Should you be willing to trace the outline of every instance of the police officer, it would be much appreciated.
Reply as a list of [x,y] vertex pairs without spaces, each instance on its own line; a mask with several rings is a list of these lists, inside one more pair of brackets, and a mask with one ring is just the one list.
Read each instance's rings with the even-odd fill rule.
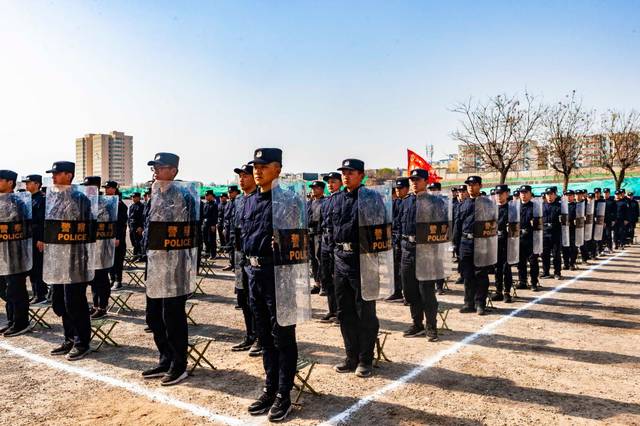
[[625,246],[627,238],[627,229],[629,222],[629,211],[628,202],[625,196],[625,189],[619,189],[615,191],[616,205],[616,213],[613,230],[614,230],[614,234],[615,248],[622,250]]
[[520,219],[521,232],[520,241],[520,260],[518,264],[519,282],[518,289],[527,289],[527,262],[528,264],[532,291],[538,291],[539,268],[538,255],[533,252],[533,220],[534,218],[532,197],[533,197],[531,185],[522,185],[519,189],[521,202]]
[[562,235],[560,219],[561,209],[556,187],[547,187],[545,191],[543,210],[543,250],[542,257],[543,273],[542,278],[551,278],[551,257],[553,256],[554,279],[561,279],[562,260],[561,256],[562,246]]
[[613,248],[614,231],[616,218],[617,207],[615,198],[611,196],[611,192],[609,188],[604,188],[603,193],[603,197],[605,201],[606,205],[605,212],[605,225],[603,234],[603,238],[605,245],[609,252],[612,252]]
[[45,196],[41,189],[42,185],[42,176],[37,174],[33,174],[25,177],[22,182],[25,183],[27,191],[31,193],[32,197],[32,224],[33,246],[33,267],[29,275],[30,281],[32,286],[33,298],[30,302],[35,304],[45,302],[48,294],[48,285],[42,280],[43,269],[43,252],[44,246],[43,239],[45,212]]
[[489,285],[488,268],[484,267],[476,267],[474,263],[474,236],[475,214],[475,203],[477,199],[481,195],[482,179],[480,176],[469,176],[465,182],[469,197],[464,200],[459,206],[454,231],[454,238],[459,241],[458,252],[458,256],[460,260],[460,266],[464,282],[464,305],[460,310],[461,313],[468,313],[477,312],[478,315],[486,315],[486,301]]
[[[588,226],[592,226],[592,224],[587,224],[586,220],[587,204],[587,189],[581,189],[576,191],[576,204],[583,204],[582,211],[584,212],[584,216],[583,220],[585,229]],[[579,251],[582,263],[587,264],[590,257],[590,245],[591,241],[587,241],[585,237],[582,245],[579,247]]]
[[[26,286],[26,279],[28,271],[21,272],[3,276],[4,298],[6,302],[6,309],[8,324],[0,329],[0,333],[5,337],[12,337],[21,335],[29,331],[29,298]],[[17,182],[17,173],[10,170],[0,170],[0,194],[10,194],[14,192]],[[11,207],[16,209],[16,215],[15,219],[20,222],[21,227],[26,220],[25,216],[20,217],[20,213],[26,210],[24,204],[18,198],[14,201],[19,204]],[[4,244],[18,244],[14,247],[21,251],[7,250],[6,256],[20,256],[23,246],[17,241],[11,241]],[[7,237],[21,233],[13,227],[13,231],[8,225],[5,232],[4,228],[2,232]],[[5,259],[6,262],[11,262],[13,259]],[[13,260],[17,262],[17,258]]]
[[218,208],[218,221],[217,225],[218,235],[219,240],[221,249],[227,251],[227,243],[226,236],[224,230],[224,217],[227,203],[229,198],[227,193],[222,193],[219,199]]
[[[459,209],[462,204],[469,196],[468,190],[466,185],[459,185],[457,189],[458,202],[454,205],[453,214],[453,222],[454,230],[457,223],[457,217]],[[459,276],[455,283],[458,284],[463,284],[464,280],[462,272],[462,265],[460,264],[458,255],[459,251],[459,247],[460,241],[458,240],[459,236],[458,237],[454,234],[453,240],[453,244],[454,252],[458,261],[457,269]]]
[[[606,201],[602,195],[602,190],[597,186],[594,190],[594,223],[596,222],[597,218],[598,205],[601,203],[606,203]],[[604,236],[604,229],[603,231],[603,235],[601,240],[595,242],[595,253],[593,256],[594,260],[599,255],[603,254],[606,243]],[[605,211],[606,213],[606,206]]]
[[568,203],[569,239],[570,243],[568,247],[563,247],[563,256],[564,269],[576,270],[577,248],[575,244],[576,218],[576,213],[575,190],[568,190],[564,192],[564,196],[568,198]]
[[234,227],[235,205],[235,200],[240,192],[237,185],[230,185],[228,188],[229,199],[225,206],[223,224],[224,222],[224,229],[225,239],[228,245],[230,264],[222,269],[224,271],[229,271],[234,270],[235,257],[234,240]]
[[[320,231],[321,207],[325,200],[324,194],[325,182],[317,180],[311,183],[310,187],[312,192],[311,198],[307,203],[307,212],[309,232],[309,256],[314,284],[311,290],[312,294],[319,294],[321,289],[320,274]],[[323,287],[321,291],[326,292]]]
[[142,255],[142,236],[144,224],[144,206],[141,200],[141,196],[140,192],[134,192],[132,195],[132,203],[128,210],[128,220],[129,236],[133,249],[134,256],[138,258]]
[[627,194],[627,199],[629,207],[629,221],[627,235],[627,244],[633,244],[634,240],[635,232],[635,228],[639,218],[640,214],[640,206],[636,200],[635,200],[633,191],[629,191]]
[[496,293],[492,298],[493,301],[505,301],[505,303],[512,303],[511,290],[513,284],[513,280],[511,266],[508,262],[509,219],[509,194],[510,190],[508,185],[500,184],[493,189],[494,193],[497,197],[498,209],[498,260],[495,271],[495,277]]
[[[242,288],[236,287],[237,303],[241,308],[243,314],[246,332],[245,337],[239,344],[232,346],[232,351],[243,351],[250,350],[249,356],[258,356],[262,355],[262,347],[256,335],[255,317],[250,307],[248,277],[244,269],[245,264],[244,255],[240,256],[243,260],[240,264],[236,263],[234,267],[239,269],[242,276]],[[244,215],[246,201],[257,193],[257,187],[253,175],[253,166],[246,164],[239,168],[235,168],[234,171],[239,177],[239,185],[244,197],[241,207],[236,209],[234,217],[234,240],[236,249],[242,253],[242,222]]]
[[322,178],[328,184],[329,195],[321,207],[321,224],[320,228],[321,236],[320,261],[320,278],[327,297],[328,307],[328,312],[319,320],[322,322],[338,322],[337,317],[337,306],[334,282],[334,256],[335,242],[333,236],[333,232],[330,225],[334,202],[337,194],[339,194],[342,182],[340,173],[332,172]]
[[393,200],[392,211],[393,220],[392,225],[392,236],[394,267],[394,292],[384,300],[392,302],[396,301],[399,302],[404,299],[402,290],[401,271],[401,216],[401,203],[409,196],[409,179],[406,177],[399,177],[395,179],[394,191],[396,198]]
[[128,209],[126,205],[122,200],[122,197],[119,191],[119,186],[117,182],[109,179],[103,186],[105,190],[105,195],[113,196],[117,195],[119,197],[117,218],[116,227],[116,243],[114,265],[110,272],[111,280],[113,284],[112,289],[118,289],[122,288],[122,281],[124,261],[126,254],[126,237],[128,217]]
[[254,178],[259,188],[259,192],[246,200],[241,225],[243,251],[247,260],[245,268],[248,278],[251,309],[255,314],[257,335],[263,346],[263,363],[266,375],[265,385],[262,395],[248,407],[249,414],[258,415],[268,412],[269,421],[281,421],[288,415],[291,409],[290,392],[292,388],[296,370],[298,351],[295,330],[295,325],[281,326],[277,322],[273,241],[272,194],[272,183],[280,175],[282,164],[282,150],[275,148],[262,148],[256,150],[252,161]]
[[215,200],[215,195],[213,190],[207,190],[205,194],[205,201],[203,206],[202,223],[202,230],[203,240],[205,247],[206,255],[214,260],[217,254],[216,233],[216,226],[218,222],[218,206]]
[[379,327],[375,301],[365,301],[362,297],[360,276],[358,198],[364,176],[364,162],[358,159],[345,159],[338,170],[342,172],[342,182],[345,188],[335,196],[330,225],[332,229],[336,247],[334,252],[335,260],[335,288],[339,321],[345,347],[346,357],[343,363],[335,366],[335,370],[340,373],[354,372],[359,377],[370,377],[373,372],[373,353]]
[[[426,191],[429,174],[427,170],[421,169],[413,169],[410,176],[412,193],[402,201],[400,218],[401,224],[401,277],[404,296],[409,304],[413,325],[403,333],[403,337],[415,337],[427,335],[428,340],[433,342],[438,340],[437,329],[437,301],[435,293],[435,281],[417,281],[416,271],[416,196]],[[426,317],[426,331],[424,324]]]

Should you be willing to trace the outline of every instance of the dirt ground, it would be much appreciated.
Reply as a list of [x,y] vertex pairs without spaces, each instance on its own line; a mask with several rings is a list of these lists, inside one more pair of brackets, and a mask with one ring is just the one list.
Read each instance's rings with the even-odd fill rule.
[[[384,351],[393,362],[383,362],[370,380],[335,373],[332,368],[343,356],[340,328],[316,321],[325,311],[325,298],[313,296],[314,320],[297,327],[300,355],[319,362],[310,380],[321,396],[305,395],[288,420],[289,424],[312,425],[326,421],[389,384],[398,384],[341,420],[350,424],[404,425],[423,424],[492,424],[640,424],[640,281],[640,249],[636,245],[622,253],[604,257],[573,272],[565,271],[564,281],[543,280],[544,292],[569,282],[566,287],[498,324],[490,333],[467,340],[468,344],[399,384],[395,382],[439,353],[543,294],[520,290],[515,304],[495,303],[496,309],[484,317],[452,311],[447,321],[452,330],[441,334],[441,342],[429,343],[423,338],[404,339],[401,334],[409,323],[409,309],[401,304],[381,302],[377,305],[382,329],[391,332]],[[246,352],[231,352],[229,348],[243,337],[241,312],[235,309],[232,275],[219,271],[228,262],[219,259],[215,277],[204,280],[205,296],[198,294],[193,316],[199,325],[190,327],[190,334],[216,338],[207,353],[217,370],[197,369],[194,376],[178,386],[162,389],[157,381],[143,381],[139,372],[155,364],[157,356],[151,335],[144,333],[144,292],[138,288],[131,301],[135,311],[131,314],[110,316],[119,321],[112,335],[120,347],[107,346],[74,364],[48,354],[61,340],[61,321],[51,312],[46,317],[54,329],[36,331],[13,339],[0,338],[0,424],[19,425],[42,423],[63,425],[80,424],[160,424],[185,425],[228,422],[242,424],[266,421],[264,417],[251,418],[245,408],[260,393],[263,375],[261,358],[250,358]],[[133,391],[24,358],[8,346],[121,381],[136,387]],[[438,299],[459,307],[462,302],[462,286],[450,284],[451,291]],[[192,405],[182,407],[150,399],[161,394]],[[203,417],[192,414],[199,409],[226,417]],[[4,305],[0,311],[0,321],[4,321]],[[584,271],[601,263],[591,272]]]

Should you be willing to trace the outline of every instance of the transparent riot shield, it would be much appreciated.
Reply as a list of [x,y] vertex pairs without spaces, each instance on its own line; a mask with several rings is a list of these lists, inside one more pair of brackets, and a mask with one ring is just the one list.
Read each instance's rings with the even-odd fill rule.
[[568,199],[565,195],[561,200],[561,217],[560,215],[561,223],[562,244],[565,248],[570,246],[570,238],[569,215],[569,206]]
[[95,228],[98,205],[98,188],[92,186],[70,185],[53,185],[48,187],[45,206],[44,242],[43,265],[43,280],[49,284],[66,284],[90,282],[94,278],[95,266]]
[[358,195],[359,232],[359,252],[362,299],[369,301],[387,297],[393,293],[394,287],[394,270],[392,246],[391,242],[392,236],[392,203],[391,186],[386,185],[360,187]]
[[518,200],[511,200],[508,204],[507,250],[507,261],[509,265],[517,264],[519,261],[520,233],[520,214],[521,202]]
[[498,243],[497,236],[497,221],[498,215],[497,206],[491,198],[486,196],[481,196],[476,198],[474,203],[475,207],[474,238],[474,265],[477,267],[485,267],[497,264],[497,247]]
[[288,326],[301,323],[311,318],[311,310],[308,253],[308,237],[307,218],[305,205],[306,199],[304,181],[279,179],[272,184],[272,210],[274,249],[274,263],[276,306],[277,321],[280,326]]
[[605,214],[606,204],[603,200],[599,202],[595,203],[595,219],[593,233],[593,239],[596,241],[601,241],[603,237],[603,233],[605,220]]
[[98,201],[98,208],[96,228],[96,238],[95,269],[99,270],[111,268],[114,264],[116,233],[116,228],[118,208],[118,196],[112,196],[100,195]]
[[149,214],[149,222],[145,237],[147,242],[147,269],[146,292],[148,297],[156,299],[182,296],[192,293],[195,286],[198,265],[197,246],[198,223],[200,211],[199,183],[193,182],[171,181],[155,181],[152,186],[152,192]]
[[587,201],[585,214],[584,241],[591,241],[593,238],[594,214],[594,209],[595,205],[594,200],[588,199]]
[[32,267],[33,259],[32,224],[32,207],[31,194],[28,192],[21,192],[17,193],[10,193],[0,194],[0,276],[12,275],[29,271]]
[[533,221],[532,225],[533,239],[533,253],[538,255],[542,253],[543,249],[543,200],[540,198],[532,198],[533,208]]
[[584,239],[585,217],[585,202],[580,201],[576,203],[576,217],[575,224],[576,222],[575,233],[575,247],[581,247],[584,243]]
[[438,191],[419,193],[416,198],[416,278],[421,281],[431,281],[445,279],[451,269],[452,258],[451,251],[452,229],[452,202],[450,197],[443,195]]

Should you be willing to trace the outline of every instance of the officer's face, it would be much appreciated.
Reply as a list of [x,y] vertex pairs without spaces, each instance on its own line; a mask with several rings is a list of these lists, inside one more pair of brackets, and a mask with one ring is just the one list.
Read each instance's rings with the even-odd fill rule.
[[479,196],[480,194],[481,189],[482,185],[478,183],[469,183],[471,184],[467,184],[467,190],[470,196],[475,197]]
[[40,184],[36,182],[28,181],[30,182],[26,182],[26,188],[32,195],[40,190]]
[[10,180],[2,179],[0,179],[0,193],[9,193],[13,191],[14,182]]
[[229,198],[233,200],[234,199],[237,197],[238,193],[239,192],[234,191],[230,191],[232,192],[229,192]]
[[334,192],[339,191],[342,184],[341,180],[336,178],[332,178],[328,180],[329,191],[333,193]]
[[546,198],[549,203],[554,203],[557,197],[555,193],[551,192],[546,194]]
[[532,193],[528,191],[521,191],[520,193],[520,197],[522,202],[525,203],[529,202],[532,198]]
[[427,181],[423,178],[411,178],[410,181],[411,188],[414,193],[418,193],[423,192],[426,190],[427,185]]
[[498,199],[500,204],[504,204],[507,202],[509,193],[506,191],[502,191],[497,193]]
[[239,174],[239,184],[242,190],[245,191],[253,190],[254,189],[256,184],[253,175],[251,174],[245,173],[243,172]]
[[571,202],[575,202],[575,195],[573,194],[569,194],[568,197],[568,201]]
[[115,195],[116,195],[117,191],[116,188],[108,187],[106,188],[105,189],[105,194],[110,196]]
[[458,193],[458,197],[460,201],[462,201],[468,197],[469,195],[467,191],[459,191]]
[[174,180],[174,179],[178,172],[177,168],[170,166],[152,166],[153,174],[153,180],[167,181]]
[[324,188],[318,186],[314,186],[313,188],[312,186],[312,193],[314,197],[320,197],[322,196],[324,192]]
[[209,202],[213,200],[213,195],[209,194],[208,194],[206,195],[205,196],[205,200]]
[[52,175],[52,179],[54,184],[57,185],[71,185],[73,178],[73,174],[68,172],[54,172]]
[[136,203],[140,202],[140,197],[136,196],[134,196],[133,198],[132,196],[132,200],[135,204]]
[[403,198],[406,196],[410,188],[406,187],[395,188],[396,195],[397,197],[402,199]]
[[281,165],[276,162],[272,162],[267,164],[254,164],[253,174],[256,184],[262,187],[270,186],[271,182],[279,176],[281,169]]
[[342,182],[349,190],[353,190],[357,188],[361,183],[364,176],[363,172],[357,170],[343,169],[342,172]]

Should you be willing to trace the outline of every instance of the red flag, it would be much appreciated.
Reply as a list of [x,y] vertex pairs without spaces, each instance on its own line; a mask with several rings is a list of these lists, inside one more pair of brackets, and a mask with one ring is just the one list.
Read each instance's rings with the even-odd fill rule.
[[409,174],[414,169],[418,168],[426,170],[429,172],[429,176],[428,183],[432,183],[437,182],[442,179],[435,171],[430,164],[419,155],[411,150],[407,148],[408,162],[408,166],[407,170]]

